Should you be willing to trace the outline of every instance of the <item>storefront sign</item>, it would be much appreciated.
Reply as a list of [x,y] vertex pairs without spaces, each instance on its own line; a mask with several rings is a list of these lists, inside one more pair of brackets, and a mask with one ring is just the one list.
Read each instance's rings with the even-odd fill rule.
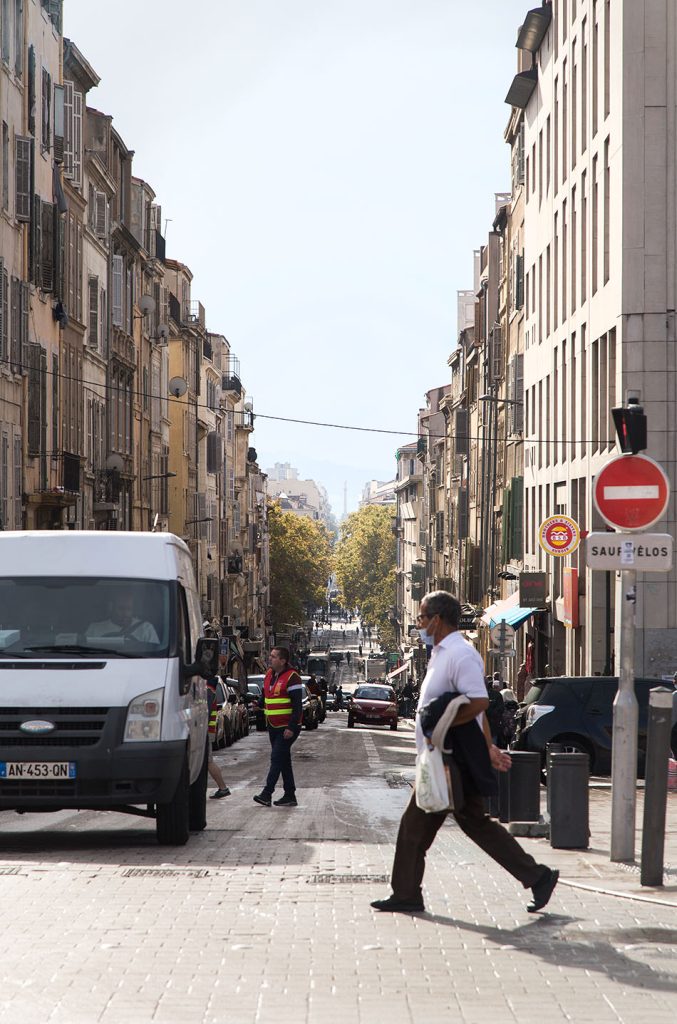
[[577,628],[579,624],[578,579],[578,570],[574,568],[566,567],[563,570],[563,587],[564,609],[563,622],[566,627],[573,628]]
[[547,604],[547,574],[540,572],[521,572],[519,579],[519,606],[526,608],[545,608]]

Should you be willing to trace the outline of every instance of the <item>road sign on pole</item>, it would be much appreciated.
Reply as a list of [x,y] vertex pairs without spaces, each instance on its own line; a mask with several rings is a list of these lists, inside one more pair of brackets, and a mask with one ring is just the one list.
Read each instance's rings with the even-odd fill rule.
[[662,467],[646,455],[619,455],[605,465],[595,479],[593,486],[593,498],[600,515],[609,525],[623,531],[635,531],[648,528],[663,516],[668,505],[670,490],[669,480]]
[[669,534],[640,534],[604,533],[596,532],[588,535],[586,542],[586,561],[589,568],[595,570],[621,570],[627,568],[651,572],[670,571],[673,563],[673,537]]

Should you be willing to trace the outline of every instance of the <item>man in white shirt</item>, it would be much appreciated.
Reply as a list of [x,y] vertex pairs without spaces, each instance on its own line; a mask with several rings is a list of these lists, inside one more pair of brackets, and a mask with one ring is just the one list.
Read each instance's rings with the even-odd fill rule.
[[[511,765],[510,756],[492,743],[485,712],[489,702],[484,677],[484,666],[480,655],[458,632],[461,610],[459,601],[446,591],[433,591],[421,600],[419,619],[422,636],[433,639],[434,645],[428,668],[421,690],[418,709],[447,692],[465,695],[469,700],[458,709],[451,728],[475,721],[482,743],[471,737],[484,764],[470,765],[461,762],[457,753],[453,754],[453,768],[462,785],[462,794],[452,812],[457,822],[466,835],[533,893],[533,898],[527,909],[533,913],[547,904],[557,883],[559,873],[535,861],[503,826],[486,814],[483,796],[477,786],[477,776],[490,774],[490,766],[499,771],[508,771]],[[386,899],[373,901],[371,906],[380,911],[403,912],[420,912],[424,910],[422,887],[426,853],[449,812],[429,813],[419,809],[413,791],[400,823],[391,880],[393,895]],[[416,726],[417,751],[421,752],[426,742],[417,713]]]
[[134,595],[130,591],[116,590],[115,597],[111,598],[109,610],[109,619],[91,624],[87,630],[87,637],[121,637],[130,638],[146,643],[158,644],[159,640],[155,628],[150,622],[142,620],[135,615]]

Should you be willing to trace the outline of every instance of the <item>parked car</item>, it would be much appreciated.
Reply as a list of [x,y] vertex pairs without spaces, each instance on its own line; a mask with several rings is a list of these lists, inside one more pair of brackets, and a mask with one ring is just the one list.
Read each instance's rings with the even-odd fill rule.
[[233,709],[234,735],[235,740],[242,738],[249,734],[249,716],[247,706],[240,693],[238,681],[229,677],[226,680],[228,692],[228,700]]
[[[618,689],[618,677],[595,676],[591,677],[553,677],[535,679],[518,714],[516,734],[513,749],[539,752],[545,764],[546,748],[549,743],[562,743],[566,751],[588,753],[590,760],[590,771],[595,774],[610,774],[613,725],[613,702]],[[636,678],[635,691],[639,708],[638,747],[638,772],[643,775],[646,750],[646,739],[649,692],[653,687],[666,686],[674,691],[674,683],[649,678]],[[677,750],[677,726],[673,723],[672,748]]]
[[263,697],[263,686],[265,675],[249,675],[247,684],[248,691],[255,699],[255,703],[250,703],[250,714],[253,712],[255,727],[257,731],[265,731],[266,727]]
[[217,714],[216,733],[213,745],[214,749],[220,749],[231,746],[239,736],[238,731],[237,713],[234,709],[234,702],[229,700],[230,695],[228,685],[220,678],[215,689]]
[[398,728],[398,711],[397,700],[394,689],[390,685],[374,684],[365,684],[357,687],[352,695],[346,695],[348,702],[348,728],[353,728],[356,723],[373,726],[380,725],[388,725],[393,732]]
[[263,721],[262,702],[263,702],[261,686],[250,677],[247,683],[247,696],[244,698],[247,705],[250,729],[253,727],[258,728],[259,719],[261,720],[263,729]]
[[[302,688],[303,727],[308,730],[316,729],[320,723],[320,698],[310,692],[304,682]],[[307,680],[309,677],[300,677]]]

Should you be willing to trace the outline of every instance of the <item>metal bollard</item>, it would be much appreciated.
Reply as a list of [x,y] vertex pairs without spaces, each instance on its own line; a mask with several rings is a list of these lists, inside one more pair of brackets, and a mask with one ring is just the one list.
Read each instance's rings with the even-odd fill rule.
[[509,820],[517,822],[540,821],[540,790],[541,756],[538,752],[520,751],[511,751],[512,767],[508,773],[509,781]]
[[672,720],[672,691],[665,687],[657,687],[650,690],[649,701],[642,842],[641,855],[641,885],[663,886],[663,875],[668,773]]
[[550,758],[550,766],[548,784],[551,817],[550,826],[550,843],[553,848],[568,849],[587,849],[589,845],[589,758],[587,754],[579,753],[551,753]]

